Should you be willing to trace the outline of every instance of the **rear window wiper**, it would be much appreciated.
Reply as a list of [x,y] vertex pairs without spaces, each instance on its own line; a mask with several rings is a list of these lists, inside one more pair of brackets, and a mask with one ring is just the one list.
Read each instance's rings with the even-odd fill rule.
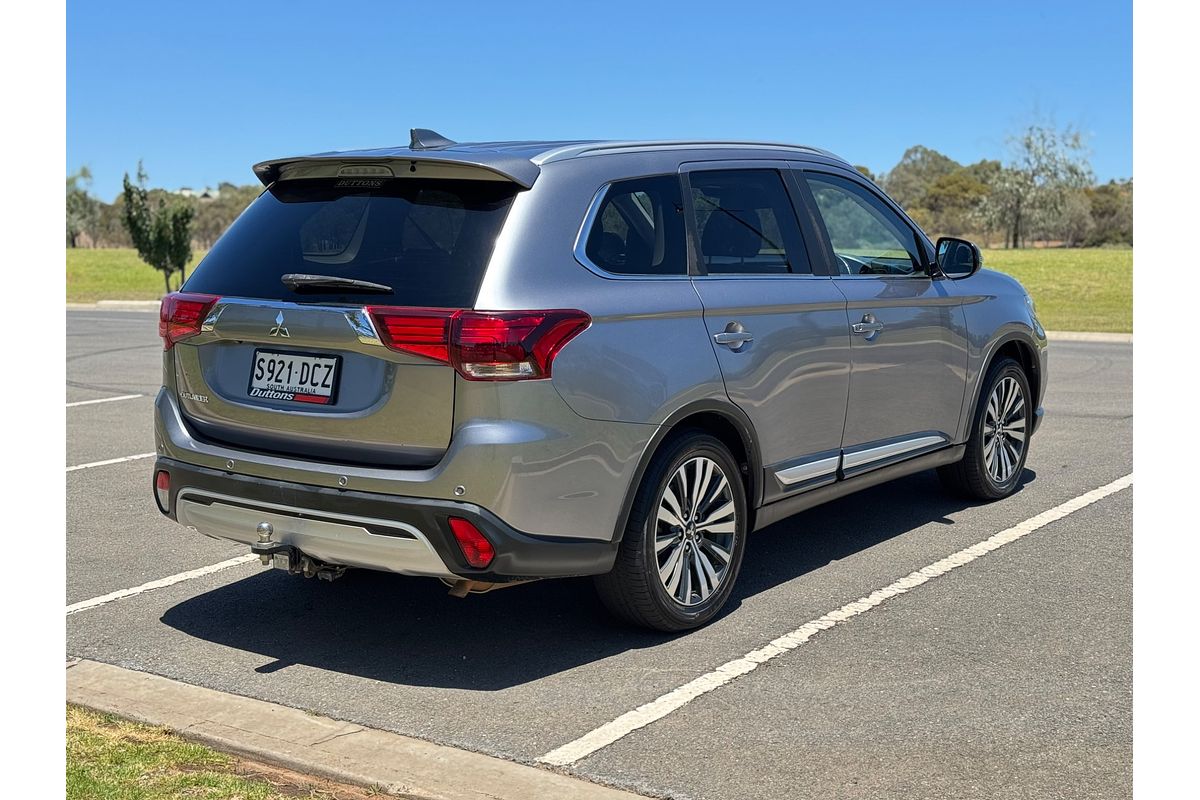
[[311,291],[316,291],[324,289],[338,289],[356,292],[389,294],[394,292],[393,287],[384,284],[344,277],[326,275],[291,273],[281,275],[281,282],[290,289],[296,292]]

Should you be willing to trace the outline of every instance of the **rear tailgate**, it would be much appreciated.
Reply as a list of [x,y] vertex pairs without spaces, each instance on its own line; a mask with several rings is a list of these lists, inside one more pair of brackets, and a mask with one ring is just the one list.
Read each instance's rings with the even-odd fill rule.
[[[500,181],[405,178],[321,178],[278,181],[250,206],[210,252],[184,287],[186,293],[214,298],[197,333],[174,344],[174,368],[184,418],[200,437],[241,448],[334,462],[386,466],[428,466],[436,462],[449,446],[453,421],[455,371],[446,362],[385,347],[366,306],[446,309],[472,307],[496,238],[518,186]],[[281,278],[293,274],[325,276],[327,283],[293,289]],[[344,285],[348,280],[369,282],[375,289]]]

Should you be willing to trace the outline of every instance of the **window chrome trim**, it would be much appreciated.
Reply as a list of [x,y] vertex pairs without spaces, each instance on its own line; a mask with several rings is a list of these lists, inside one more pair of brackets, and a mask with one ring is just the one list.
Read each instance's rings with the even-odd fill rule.
[[853,470],[880,461],[938,445],[948,443],[946,437],[939,435],[927,435],[902,440],[895,442],[858,451],[843,453],[843,470]]
[[779,483],[785,486],[791,486],[806,481],[836,473],[842,457],[838,455],[801,464],[776,471],[775,476]]
[[[587,240],[609,190],[615,183],[627,180],[634,180],[638,178],[623,178],[603,184],[597,191],[593,197],[576,236],[573,252],[576,261],[591,272],[602,278],[610,280],[654,281],[669,280],[686,280],[691,277],[686,273],[657,275],[612,273],[592,262],[586,253]],[[662,174],[641,177],[676,177],[676,173],[660,173]]]

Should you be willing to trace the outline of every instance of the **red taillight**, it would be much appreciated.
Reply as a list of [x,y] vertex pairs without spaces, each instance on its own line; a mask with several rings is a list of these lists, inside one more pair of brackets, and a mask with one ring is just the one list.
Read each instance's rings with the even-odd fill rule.
[[550,377],[553,358],[567,342],[590,324],[590,317],[581,311],[567,310],[547,311],[486,312],[462,311],[451,323],[451,361],[462,377],[472,380],[514,380]]
[[164,350],[169,350],[179,341],[200,333],[202,325],[209,311],[219,298],[211,295],[174,292],[163,297],[160,308],[159,334],[163,341]]
[[155,489],[156,499],[161,510],[165,513],[169,512],[170,494],[170,473],[164,470],[159,470],[155,476]]
[[393,350],[415,354],[443,362],[449,362],[449,322],[455,311],[447,309],[406,309],[379,307],[368,307],[368,311],[374,319],[377,330],[384,344]]
[[470,566],[477,568],[486,568],[494,558],[495,552],[492,545],[474,525],[464,518],[450,517],[448,521],[453,534],[465,559]]
[[465,378],[472,380],[513,380],[545,378],[550,376],[553,359],[565,344],[590,324],[591,318],[583,311],[569,310],[485,312],[470,310],[416,309],[380,307],[368,307],[383,342],[393,350],[415,354],[451,364]]

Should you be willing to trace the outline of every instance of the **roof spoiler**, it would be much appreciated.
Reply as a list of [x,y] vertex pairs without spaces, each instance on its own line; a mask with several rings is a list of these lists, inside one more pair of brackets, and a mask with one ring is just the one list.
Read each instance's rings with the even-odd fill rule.
[[261,162],[254,165],[253,171],[265,187],[279,180],[303,178],[329,178],[369,174],[349,167],[379,167],[371,175],[389,175],[397,177],[420,177],[436,179],[485,180],[510,182],[528,190],[540,174],[540,168],[525,158],[485,156],[475,159],[471,154],[451,151],[418,151],[413,154],[407,149],[368,155],[359,153],[351,154],[332,153],[286,158]]

